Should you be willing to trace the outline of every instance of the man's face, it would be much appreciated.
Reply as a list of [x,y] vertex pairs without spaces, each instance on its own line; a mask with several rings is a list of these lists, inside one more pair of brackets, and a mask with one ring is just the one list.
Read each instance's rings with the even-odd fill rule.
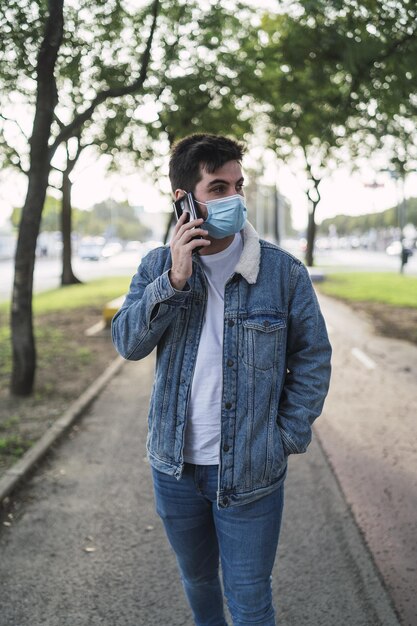
[[[218,199],[237,194],[244,195],[243,188],[244,178],[242,172],[241,166],[238,161],[228,161],[221,167],[216,170],[212,173],[208,173],[202,166],[201,171],[202,178],[197,184],[194,191],[195,198],[201,202],[206,202],[210,200]],[[203,218],[207,218],[207,209],[204,204],[199,204],[199,209]]]

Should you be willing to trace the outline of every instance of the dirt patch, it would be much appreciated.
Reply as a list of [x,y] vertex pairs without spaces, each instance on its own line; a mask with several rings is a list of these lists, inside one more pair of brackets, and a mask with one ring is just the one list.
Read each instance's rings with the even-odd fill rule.
[[106,368],[117,356],[110,338],[110,330],[105,330],[93,336],[86,336],[85,331],[102,319],[99,310],[92,308],[45,315],[35,321],[35,327],[38,362],[34,393],[30,398],[12,398],[9,393],[9,384],[11,364],[10,352],[2,350],[2,361],[0,369],[0,475],[15,462],[32,444],[36,442],[79,396]]
[[411,342],[417,344],[417,309],[387,305],[379,303],[369,302],[352,302],[350,301],[346,303],[357,311],[366,316],[373,326],[376,333],[388,337],[406,340]]

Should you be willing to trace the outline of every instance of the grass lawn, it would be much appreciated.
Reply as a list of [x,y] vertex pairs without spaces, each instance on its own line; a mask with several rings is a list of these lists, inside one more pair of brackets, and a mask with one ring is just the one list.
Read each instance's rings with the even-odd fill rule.
[[319,291],[330,296],[356,302],[371,302],[384,304],[396,307],[403,307],[417,309],[417,277],[390,273],[366,273],[356,272],[354,273],[329,273],[324,282],[316,284]]
[[[131,277],[127,276],[117,276],[115,277],[103,278],[80,284],[66,286],[34,295],[33,302],[34,315],[36,315],[65,310],[75,309],[90,306],[102,306],[108,301],[127,293],[129,286]],[[0,304],[0,313],[6,313],[10,306],[8,302]]]

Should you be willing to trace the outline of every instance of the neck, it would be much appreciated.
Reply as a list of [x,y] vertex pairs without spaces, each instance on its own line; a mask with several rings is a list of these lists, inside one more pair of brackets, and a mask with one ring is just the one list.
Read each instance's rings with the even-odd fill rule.
[[207,247],[203,247],[199,252],[200,255],[208,255],[215,254],[221,252],[230,246],[234,239],[235,235],[233,235],[220,239],[215,239],[211,237],[206,237],[211,241],[211,245]]

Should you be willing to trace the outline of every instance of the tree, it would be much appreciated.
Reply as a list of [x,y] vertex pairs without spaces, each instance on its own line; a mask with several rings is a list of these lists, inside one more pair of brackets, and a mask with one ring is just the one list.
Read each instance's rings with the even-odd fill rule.
[[62,237],[62,263],[61,286],[82,283],[75,275],[72,268],[72,204],[71,200],[72,186],[71,174],[84,147],[81,142],[80,133],[74,139],[76,142],[76,148],[73,155],[70,154],[69,144],[72,140],[65,142],[66,158],[66,164],[62,170],[56,167],[55,169],[61,173],[62,177],[60,187],[56,187],[61,190],[61,209],[60,222]]
[[[347,161],[350,156],[369,155],[387,133],[393,133],[392,124],[406,101],[410,104],[412,71],[416,50],[416,8],[409,3],[391,3],[375,0],[335,3],[329,0],[300,0],[279,14],[265,14],[257,42],[248,42],[253,48],[253,55],[257,60],[256,72],[259,79],[252,92],[258,100],[263,99],[266,105],[264,111],[271,145],[280,158],[291,161],[296,153],[304,158],[309,184],[306,191],[309,202],[308,243],[306,257],[307,264],[312,266],[315,232],[315,212],[320,199],[320,183],[324,175],[341,160]],[[394,72],[398,62],[400,67],[407,63],[408,71],[402,76]],[[397,94],[392,97],[390,83],[398,86]]]
[[[109,61],[111,79],[100,76],[100,67],[95,77],[97,89],[91,86],[88,104],[83,106],[81,85],[78,98],[79,112],[54,134],[53,130],[54,112],[58,102],[56,75],[58,57],[64,38],[64,0],[48,0],[48,9],[44,11],[41,1],[37,6],[40,20],[43,24],[43,34],[33,67],[32,79],[36,80],[35,114],[30,142],[27,195],[22,212],[15,261],[15,275],[13,291],[11,320],[13,355],[13,367],[11,381],[11,393],[23,396],[32,393],[36,364],[36,352],[33,331],[32,300],[34,262],[36,245],[52,160],[62,143],[77,135],[80,129],[91,120],[96,111],[105,101],[140,92],[146,79],[159,7],[159,0],[154,0],[150,12],[150,26],[147,19],[147,13],[141,12],[141,23],[148,33],[143,46],[139,46],[140,61],[134,64],[131,59],[118,64]],[[27,51],[25,45],[28,41],[32,46],[32,55],[36,49],[35,39],[26,38],[24,27],[11,42],[4,43],[2,51],[6,58],[12,54],[16,56],[15,68],[23,67]],[[32,4],[23,8],[17,2],[12,2],[0,13],[1,23],[6,25],[6,31],[10,33],[16,19],[22,19],[20,25],[27,24],[25,11],[32,10]],[[5,83],[9,86],[19,80],[16,73],[3,76]],[[112,16],[119,3],[103,9],[108,12],[107,17]],[[108,18],[99,26],[104,30],[108,25]],[[131,74],[136,75],[132,80],[126,80]],[[83,63],[80,56],[76,62]],[[128,71],[133,64],[135,70]]]

